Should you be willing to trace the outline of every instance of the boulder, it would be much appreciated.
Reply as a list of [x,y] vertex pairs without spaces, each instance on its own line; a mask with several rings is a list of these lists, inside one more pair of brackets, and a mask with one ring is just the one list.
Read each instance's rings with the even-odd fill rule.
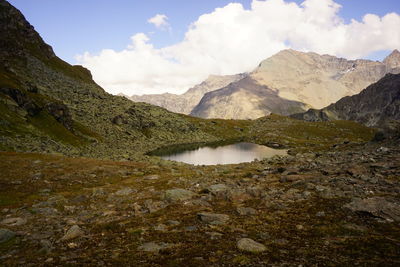
[[266,250],[266,247],[262,244],[255,241],[249,238],[242,238],[237,242],[237,246],[239,249],[240,250],[254,253],[258,253],[262,252]]

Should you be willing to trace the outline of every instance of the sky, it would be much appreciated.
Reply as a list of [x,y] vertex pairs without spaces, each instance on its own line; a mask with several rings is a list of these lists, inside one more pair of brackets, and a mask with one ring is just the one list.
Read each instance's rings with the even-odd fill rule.
[[127,95],[171,92],[182,93],[207,78],[210,74],[225,75],[251,71],[264,59],[269,57],[283,49],[291,48],[302,51],[311,51],[323,54],[329,54],[350,59],[363,58],[380,61],[394,49],[400,49],[400,2],[396,0],[203,0],[139,0],[10,0],[25,16],[47,43],[51,45],[58,56],[71,64],[80,64],[91,70],[94,78],[106,91],[114,94],[123,93]]

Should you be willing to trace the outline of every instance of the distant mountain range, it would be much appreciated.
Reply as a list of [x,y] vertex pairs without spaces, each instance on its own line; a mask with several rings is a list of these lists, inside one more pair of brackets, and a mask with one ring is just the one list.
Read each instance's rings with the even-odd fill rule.
[[131,100],[158,105],[172,111],[205,118],[248,119],[253,119],[273,113],[288,115],[304,111],[310,108],[322,108],[337,101],[343,97],[356,94],[369,85],[377,81],[388,73],[400,73],[400,51],[394,50],[383,62],[367,60],[348,60],[327,55],[321,55],[314,53],[305,53],[289,49],[284,50],[261,62],[257,68],[250,73],[231,76],[213,76],[201,84],[192,88],[186,93],[182,95],[165,94],[155,95],[131,96]]
[[210,75],[206,80],[190,89],[183,94],[179,95],[167,93],[161,94],[155,94],[139,96],[138,95],[134,95],[130,97],[126,96],[133,101],[138,102],[143,102],[163,107],[173,112],[181,113],[186,114],[190,114],[194,107],[199,103],[203,96],[207,93],[226,86],[231,83],[239,80],[247,76],[244,74],[238,74],[236,75],[225,75],[227,76]]

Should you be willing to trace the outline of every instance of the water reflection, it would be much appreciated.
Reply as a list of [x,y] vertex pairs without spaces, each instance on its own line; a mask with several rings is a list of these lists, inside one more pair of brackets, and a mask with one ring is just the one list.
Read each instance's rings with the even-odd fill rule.
[[166,155],[164,154],[160,156],[164,159],[198,165],[205,165],[228,164],[235,164],[245,162],[250,162],[256,159],[268,158],[277,155],[287,155],[287,150],[279,150],[251,143],[243,142],[217,147],[202,147],[192,150],[176,151]]

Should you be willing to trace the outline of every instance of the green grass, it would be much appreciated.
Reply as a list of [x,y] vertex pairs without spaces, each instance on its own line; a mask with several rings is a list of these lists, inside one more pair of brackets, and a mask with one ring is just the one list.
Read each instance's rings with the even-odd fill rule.
[[75,146],[80,146],[86,143],[84,141],[75,135],[67,129],[60,123],[50,115],[46,112],[42,111],[40,113],[34,116],[29,118],[29,122],[34,126],[45,134],[49,136],[53,139],[61,142],[65,144],[69,144]]

